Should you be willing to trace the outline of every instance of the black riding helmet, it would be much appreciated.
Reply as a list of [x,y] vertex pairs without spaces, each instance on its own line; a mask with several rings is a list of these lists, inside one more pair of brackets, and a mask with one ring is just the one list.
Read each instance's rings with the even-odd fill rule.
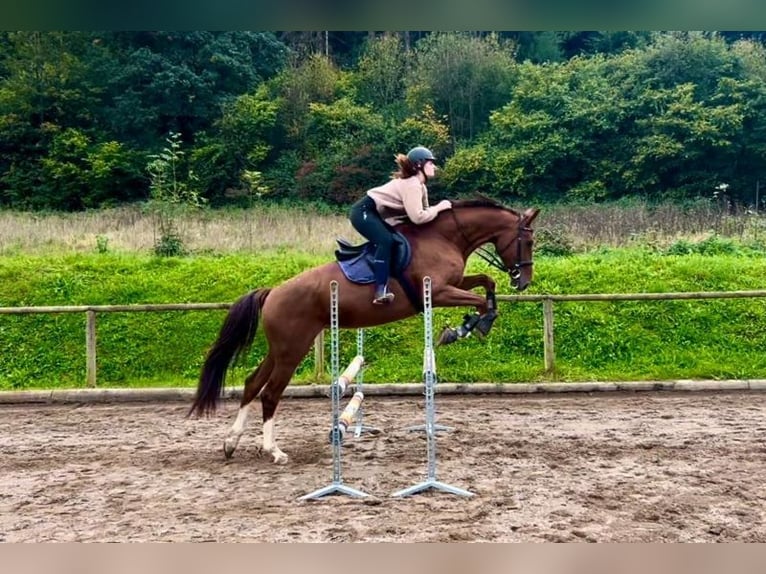
[[423,166],[428,160],[437,161],[433,154],[428,148],[422,146],[418,146],[411,149],[407,154],[408,159],[410,160],[417,169],[422,169]]

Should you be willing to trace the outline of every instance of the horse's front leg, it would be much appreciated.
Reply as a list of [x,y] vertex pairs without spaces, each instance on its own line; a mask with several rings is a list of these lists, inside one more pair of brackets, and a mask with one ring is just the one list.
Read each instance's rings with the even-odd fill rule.
[[489,311],[493,311],[497,309],[495,291],[496,287],[496,283],[490,276],[483,274],[477,274],[463,277],[462,281],[458,284],[458,288],[468,291],[478,287],[483,287],[486,295],[486,305],[482,308],[477,306],[477,311],[483,315]]
[[468,291],[478,287],[483,287],[485,290],[488,305],[490,302],[490,298],[494,303],[496,283],[490,276],[483,274],[464,276],[462,280],[458,285],[458,288]]
[[496,284],[492,278],[484,274],[478,274],[464,277],[458,287],[465,290],[470,290],[479,286],[484,288],[486,295],[486,304],[483,308],[477,307],[478,316],[466,316],[463,325],[464,330],[467,329],[468,335],[475,328],[478,334],[485,337],[489,332],[497,316],[497,305],[495,292]]
[[[437,307],[451,307],[474,306],[478,312],[472,315],[466,315],[462,325],[456,329],[446,326],[442,332],[437,343],[439,345],[450,344],[461,338],[468,336],[471,332],[483,319],[491,314],[497,315],[493,308],[490,312],[488,300],[472,292],[460,288],[466,283],[465,279],[459,286],[448,285],[436,288],[432,296],[433,305]],[[475,280],[476,276],[472,276],[466,279]],[[473,285],[484,284],[478,282]],[[471,285],[471,280],[466,284]]]

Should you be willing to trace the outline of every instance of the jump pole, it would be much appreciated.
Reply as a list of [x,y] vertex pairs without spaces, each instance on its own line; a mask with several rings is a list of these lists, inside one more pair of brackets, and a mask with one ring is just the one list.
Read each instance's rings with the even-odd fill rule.
[[[332,410],[332,424],[330,435],[333,463],[333,478],[331,484],[316,490],[299,498],[300,501],[320,498],[332,494],[343,494],[359,498],[366,497],[370,494],[343,484],[341,470],[341,455],[342,439],[347,423],[341,432],[341,416],[339,412],[340,400],[347,386],[362,368],[364,361],[362,356],[358,355],[353,359],[342,375],[339,375],[339,355],[338,282],[333,280],[330,284],[330,316],[331,338],[331,367],[332,379],[331,388]],[[363,398],[363,393],[360,397],[355,396],[344,411],[344,417],[347,411],[357,410]]]
[[427,473],[426,480],[392,494],[393,497],[401,497],[408,496],[431,489],[439,490],[453,494],[468,497],[475,495],[470,491],[438,481],[436,475],[436,434],[434,392],[436,380],[436,368],[433,341],[431,282],[431,278],[427,276],[423,278],[424,318],[424,366],[425,406],[425,427],[427,447]]
[[[362,403],[364,399],[364,394],[357,384],[356,391],[349,402],[339,416],[338,421],[338,426],[331,429],[328,438],[331,444],[337,442],[342,443],[348,428],[359,415],[362,410]],[[355,377],[361,376],[364,360],[362,354],[357,354],[338,379],[339,397],[343,396],[348,385],[352,383]]]

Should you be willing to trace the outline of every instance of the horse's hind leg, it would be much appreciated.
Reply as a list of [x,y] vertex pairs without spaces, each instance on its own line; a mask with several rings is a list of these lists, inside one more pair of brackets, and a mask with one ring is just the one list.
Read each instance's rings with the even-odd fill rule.
[[246,427],[253,401],[268,380],[274,366],[274,362],[268,354],[258,367],[246,377],[243,395],[238,413],[234,423],[228,433],[224,441],[224,454],[227,459],[231,458],[238,445],[240,439]]
[[277,362],[266,387],[260,395],[263,415],[263,450],[271,454],[275,463],[285,465],[288,461],[288,456],[277,446],[275,435],[275,417],[278,403],[297,366],[298,361],[288,361],[286,362]]

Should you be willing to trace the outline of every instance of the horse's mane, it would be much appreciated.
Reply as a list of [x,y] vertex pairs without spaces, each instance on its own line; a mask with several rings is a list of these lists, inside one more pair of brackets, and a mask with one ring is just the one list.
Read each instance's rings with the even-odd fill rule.
[[484,208],[499,209],[508,211],[518,216],[522,215],[517,210],[503,205],[497,201],[489,197],[477,193],[475,198],[461,199],[452,201],[453,208],[460,208],[464,207],[469,208]]

